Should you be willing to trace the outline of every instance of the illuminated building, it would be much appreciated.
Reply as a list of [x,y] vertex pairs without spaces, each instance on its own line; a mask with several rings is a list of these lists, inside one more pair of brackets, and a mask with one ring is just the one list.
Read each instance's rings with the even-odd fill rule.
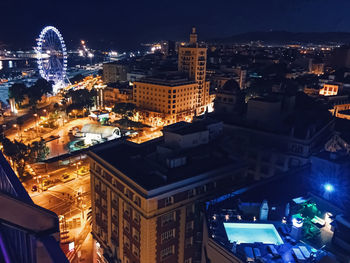
[[320,89],[319,94],[319,95],[328,96],[334,96],[338,94],[339,89],[339,85],[335,84],[332,84],[324,83],[322,88]]
[[[134,82],[133,89],[133,97],[134,103],[141,112],[145,113],[145,118],[156,121],[156,119],[160,120],[164,124],[173,123],[184,120],[191,120],[197,109],[197,100],[198,84],[194,81],[189,79],[181,74],[166,74],[157,76],[145,78]],[[157,125],[157,123],[153,123],[153,124]]]
[[221,151],[212,140],[219,133],[220,123],[213,122],[205,124],[197,123],[193,124],[183,123],[177,123],[167,128],[163,139],[147,142],[139,145],[128,142],[120,142],[89,152],[91,174],[92,198],[92,225],[94,238],[104,250],[104,254],[111,260],[120,259],[122,263],[141,262],[196,262],[201,260],[202,226],[200,212],[201,202],[218,193],[228,192],[232,185],[239,184],[243,178],[244,166]]
[[317,63],[312,60],[314,59],[310,59],[309,62],[309,73],[316,74],[316,75],[320,75],[324,74],[324,68],[325,64],[321,62]]
[[206,79],[206,68],[207,52],[207,48],[197,42],[197,38],[196,29],[192,27],[192,32],[190,35],[190,42],[179,47],[178,67],[179,71],[186,72],[191,79],[195,80],[198,84],[198,94],[196,99],[197,101],[196,114],[199,115],[203,114],[207,109],[208,105],[210,104],[209,87],[210,83]]
[[117,88],[111,87],[107,87],[103,90],[103,94],[104,106],[107,107],[112,107],[117,103],[129,103],[133,102],[132,95],[132,88],[130,87],[115,87]]
[[109,63],[104,63],[103,66],[103,79],[105,83],[113,83],[127,81],[128,66],[119,62],[111,62]]

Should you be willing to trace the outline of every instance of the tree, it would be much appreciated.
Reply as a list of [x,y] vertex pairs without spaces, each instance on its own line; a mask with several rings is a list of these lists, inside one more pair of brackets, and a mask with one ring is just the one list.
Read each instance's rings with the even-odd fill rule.
[[40,139],[42,140],[32,142],[31,146],[30,147],[30,158],[32,162],[37,162],[42,161],[46,159],[50,152],[49,148],[46,146],[46,142],[44,139]]
[[47,80],[41,78],[36,81],[35,84],[30,87],[29,88],[27,93],[29,100],[30,105],[34,106],[35,107],[37,103],[37,102],[41,100],[42,96],[49,94],[52,94],[53,90],[52,86],[52,82],[48,82]]
[[134,115],[136,112],[136,108],[135,104],[131,103],[116,103],[113,108],[113,112],[114,112],[117,114],[121,115],[123,119],[129,119],[134,116]]
[[68,108],[68,110],[71,110],[76,109],[81,110],[84,108],[90,108],[94,105],[95,101],[95,96],[96,98],[97,93],[95,89],[92,89],[89,91],[85,89],[81,89],[77,90],[69,90],[67,94],[66,93],[66,97],[70,98],[72,103],[71,104]]
[[21,116],[16,119],[16,125],[17,123],[19,130],[21,138],[22,136],[22,132],[21,134],[22,127],[24,123],[24,118]]
[[11,98],[15,100],[15,104],[16,103],[20,106],[24,99],[27,92],[27,88],[25,84],[23,83],[14,83],[9,89],[9,98]]
[[2,141],[4,154],[9,158],[10,158],[13,164],[13,166],[17,173],[19,178],[23,180],[25,178],[24,174],[26,162],[30,161],[30,149],[28,146],[21,142],[16,141],[16,140],[12,142],[12,141],[5,137]]

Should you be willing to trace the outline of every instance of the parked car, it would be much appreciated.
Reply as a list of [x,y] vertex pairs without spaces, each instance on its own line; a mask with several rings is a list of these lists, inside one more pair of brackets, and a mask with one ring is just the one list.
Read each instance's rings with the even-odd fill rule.
[[51,188],[49,187],[53,186],[53,182],[50,180],[43,180],[42,186],[42,190],[45,191],[49,189],[47,188]]
[[36,192],[38,189],[37,185],[33,185],[31,190],[32,192]]
[[81,166],[83,167],[79,168],[78,173],[77,171],[78,175],[85,175],[89,173],[89,169],[88,166]]
[[62,181],[65,183],[71,181],[75,179],[75,177],[67,173],[64,173],[62,176]]

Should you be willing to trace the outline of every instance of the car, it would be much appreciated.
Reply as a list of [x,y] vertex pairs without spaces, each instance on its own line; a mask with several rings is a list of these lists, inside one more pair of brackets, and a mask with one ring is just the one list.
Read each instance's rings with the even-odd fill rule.
[[36,192],[38,189],[37,185],[33,185],[31,190],[32,192]]
[[75,179],[75,177],[67,173],[64,173],[62,176],[62,181],[65,183],[71,181]]
[[42,190],[45,191],[49,189],[47,188],[51,188],[49,187],[53,186],[53,182],[50,180],[43,180],[42,185]]
[[88,166],[81,166],[83,167],[79,168],[78,173],[77,171],[78,175],[85,175],[89,173],[89,169]]

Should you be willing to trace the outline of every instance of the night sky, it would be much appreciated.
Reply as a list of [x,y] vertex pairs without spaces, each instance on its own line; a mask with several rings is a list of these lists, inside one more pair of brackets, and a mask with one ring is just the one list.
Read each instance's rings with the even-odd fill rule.
[[33,46],[41,28],[47,25],[56,26],[61,32],[69,48],[74,48],[81,38],[88,41],[93,48],[135,49],[143,42],[163,39],[182,40],[187,39],[190,29],[193,25],[197,27],[200,39],[206,39],[233,35],[239,33],[255,31],[283,30],[297,32],[314,31],[342,31],[346,32],[350,31],[350,0],[228,0],[197,1],[185,0],[145,0],[141,1],[125,0],[101,0],[97,1],[81,0],[24,0],[20,1],[12,0],[0,0],[0,41],[12,47],[20,47],[27,48]]

